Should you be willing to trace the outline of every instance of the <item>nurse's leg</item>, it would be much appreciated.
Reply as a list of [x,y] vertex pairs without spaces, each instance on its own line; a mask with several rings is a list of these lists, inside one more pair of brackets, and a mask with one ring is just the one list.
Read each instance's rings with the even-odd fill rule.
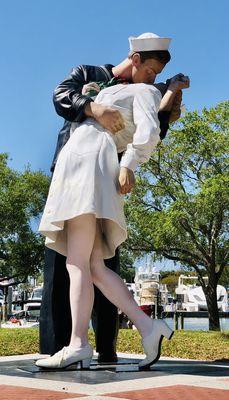
[[102,248],[101,244],[103,239],[101,233],[100,222],[97,218],[96,227],[96,234],[95,241],[90,260],[90,265],[93,282],[99,289],[110,301],[124,312],[134,324],[139,331],[143,338],[147,336],[152,332],[152,321],[140,308],[134,299],[132,295],[123,281],[117,274],[105,266],[103,259]]
[[67,254],[66,267],[68,271],[70,280],[70,301],[72,321],[72,331],[69,345],[77,348],[84,347],[88,342],[88,329],[94,298],[94,292],[92,279],[89,266],[89,262],[95,238],[96,226],[96,217],[92,214],[85,214],[67,221]]

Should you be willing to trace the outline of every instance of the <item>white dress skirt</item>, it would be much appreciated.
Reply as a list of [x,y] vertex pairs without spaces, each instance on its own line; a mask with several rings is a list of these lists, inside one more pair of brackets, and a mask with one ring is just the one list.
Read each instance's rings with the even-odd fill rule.
[[[111,95],[96,97],[102,102],[117,108],[123,114],[126,128],[117,135],[113,135],[104,129],[93,119],[89,118],[74,129],[68,141],[60,152],[53,175],[46,203],[38,231],[46,237],[45,246],[67,257],[67,246],[66,221],[75,217],[85,214],[93,214],[101,220],[101,224],[103,236],[103,259],[114,257],[116,248],[127,238],[127,230],[124,212],[124,195],[120,194],[118,181],[120,169],[117,153],[126,149],[127,143],[131,143],[136,127],[133,121],[133,89],[129,88],[129,94],[125,95],[125,85],[122,85],[124,98],[117,92],[119,85],[108,89],[101,91]],[[122,97],[122,105],[117,105]],[[112,97],[111,93],[117,95]],[[127,85],[133,87],[137,85]],[[115,105],[115,97],[117,100]]]
[[83,214],[93,213],[97,218],[102,219],[101,224],[103,235],[103,247],[104,259],[114,256],[115,250],[127,237],[125,217],[123,209],[124,197],[118,191],[119,164],[116,146],[110,134],[102,129],[101,126],[90,119],[88,119],[85,123],[76,129],[66,144],[60,152],[51,183],[47,200],[39,228],[39,231],[46,236],[45,245],[63,255],[67,257],[67,246],[66,227],[65,222],[70,219]]

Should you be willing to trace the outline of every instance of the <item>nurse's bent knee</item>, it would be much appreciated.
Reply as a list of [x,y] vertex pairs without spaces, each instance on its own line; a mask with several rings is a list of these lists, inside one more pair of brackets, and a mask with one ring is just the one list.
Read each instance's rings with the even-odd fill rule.
[[90,264],[88,259],[84,257],[78,256],[71,256],[71,255],[67,257],[66,261],[66,265],[67,269],[72,267],[84,269],[89,269]]
[[104,268],[103,263],[103,258],[91,257],[90,262],[90,268],[92,279],[95,284],[101,280],[101,275],[103,272]]

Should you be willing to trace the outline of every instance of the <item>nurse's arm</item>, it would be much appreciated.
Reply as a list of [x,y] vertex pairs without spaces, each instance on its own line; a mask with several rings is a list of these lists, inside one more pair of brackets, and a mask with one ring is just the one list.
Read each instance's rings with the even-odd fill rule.
[[152,87],[148,89],[144,87],[135,95],[133,103],[133,118],[136,129],[134,134],[132,143],[127,145],[127,149],[122,157],[120,165],[134,171],[137,167],[140,164],[148,161],[152,152],[156,147],[160,139],[160,126],[158,116],[158,112],[160,104],[161,98],[160,92]]

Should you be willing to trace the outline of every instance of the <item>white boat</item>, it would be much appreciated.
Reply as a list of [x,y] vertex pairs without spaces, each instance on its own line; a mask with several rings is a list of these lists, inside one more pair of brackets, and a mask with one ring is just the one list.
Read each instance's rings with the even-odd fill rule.
[[159,281],[160,279],[160,274],[161,273],[148,270],[149,271],[136,271],[135,280],[135,285],[136,291],[135,298],[137,302],[140,306],[143,305],[152,305],[158,302],[157,301],[160,287]]
[[[180,275],[178,282],[178,286],[175,291],[177,295],[180,300],[180,308],[184,310],[192,312],[201,311],[207,311],[207,304],[205,295],[201,286],[197,285],[198,277],[194,276],[190,276]],[[217,285],[217,302],[219,311],[224,311],[222,312],[228,311],[228,303],[227,292],[225,288],[221,285]],[[205,282],[207,283],[209,277],[204,277]],[[189,283],[185,284],[183,282],[189,280]]]

